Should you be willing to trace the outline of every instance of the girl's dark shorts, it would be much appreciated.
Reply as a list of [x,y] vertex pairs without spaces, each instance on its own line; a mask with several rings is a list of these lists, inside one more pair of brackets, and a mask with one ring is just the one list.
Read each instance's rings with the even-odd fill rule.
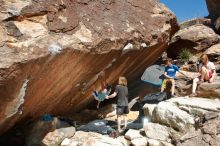
[[117,110],[116,111],[117,115],[124,115],[129,113],[129,109],[128,106],[117,106]]

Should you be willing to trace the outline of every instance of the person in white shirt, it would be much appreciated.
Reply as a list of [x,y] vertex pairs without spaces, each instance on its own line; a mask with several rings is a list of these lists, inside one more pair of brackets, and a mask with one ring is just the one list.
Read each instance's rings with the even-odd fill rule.
[[193,80],[192,95],[191,93],[192,98],[193,96],[197,96],[196,91],[196,90],[198,83],[201,83],[207,81],[210,83],[214,82],[214,80],[216,76],[216,69],[214,63],[209,61],[208,56],[205,54],[204,53],[201,57],[201,62],[202,62],[199,67],[199,72],[201,75]]

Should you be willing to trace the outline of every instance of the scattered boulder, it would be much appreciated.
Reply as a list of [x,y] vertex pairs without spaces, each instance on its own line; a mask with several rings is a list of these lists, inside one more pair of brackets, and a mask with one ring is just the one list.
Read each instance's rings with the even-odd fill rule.
[[220,43],[217,44],[212,46],[205,51],[205,55],[206,53],[208,55],[210,60],[213,61],[219,60],[218,59],[218,58],[220,55]]
[[181,97],[177,98],[173,98],[168,101],[174,103],[179,106],[184,106],[196,108],[203,109],[208,111],[212,111],[219,112],[220,110],[220,100],[216,99],[218,100],[216,100],[204,98],[187,97],[186,97]]
[[155,123],[148,123],[144,124],[144,127],[146,135],[148,138],[157,140],[171,142],[170,135],[171,128]]
[[87,146],[124,146],[121,142],[116,139],[111,138],[107,136],[102,135],[97,133],[89,132],[85,132],[79,131],[74,135],[75,136],[71,138],[71,146],[76,146],[80,145]]
[[163,145],[160,141],[152,139],[149,139],[148,142],[148,146],[163,146]]
[[216,112],[206,112],[204,115],[204,120],[206,121],[217,118],[218,117],[218,113]]
[[168,55],[168,57],[175,58],[177,58],[182,50],[183,49],[188,49],[193,53],[199,53],[203,52],[208,48],[220,42],[220,37],[215,33],[213,29],[204,25],[200,24],[195,24],[197,25],[190,26],[186,28],[179,30],[173,37],[167,51]]
[[160,123],[160,124],[164,124],[178,131],[182,131],[182,132],[186,131],[191,128],[192,128],[194,124],[194,120],[193,116],[189,115],[187,112],[180,109],[173,103],[169,102],[160,102],[155,108],[153,112],[153,116],[152,118],[153,122]]
[[201,129],[204,134],[214,135],[217,136],[219,134],[220,130],[220,123],[219,119],[220,121],[220,116],[216,117],[218,118],[214,118],[210,120],[209,120],[204,123],[202,128]]
[[139,130],[135,130],[131,129],[130,130],[129,129],[127,133],[126,131],[125,137],[126,139],[131,141],[135,139],[143,138],[143,136],[141,135]]
[[145,137],[141,137],[143,138],[138,138],[131,141],[131,144],[134,146],[147,146],[148,144],[148,139]]
[[127,146],[131,145],[131,141],[125,139],[124,136],[120,136],[115,139],[120,142],[125,146]]
[[47,146],[59,146],[62,142],[64,145],[64,143],[66,144],[69,140],[65,138],[69,138],[73,137],[76,131],[74,127],[67,127],[65,128],[56,129],[55,131],[47,133],[47,134],[42,141],[43,144]]
[[207,26],[211,28],[212,27],[212,23],[210,18],[196,18],[194,19],[188,20],[180,24],[180,29],[184,29],[189,27],[192,26],[199,24],[201,24]]
[[199,130],[195,131],[195,129],[192,129],[181,138],[179,144],[178,142],[177,146],[187,146],[191,145],[200,146],[200,145],[207,146],[218,146],[220,142],[220,139],[218,135],[220,130],[219,127],[220,124],[219,119],[220,119],[219,117],[215,117],[217,118],[211,119],[205,122]]
[[193,132],[191,131],[182,137],[181,140],[183,142],[178,143],[177,146],[192,146],[190,145],[195,146],[207,146],[209,145],[205,143],[202,139],[202,134],[200,130],[196,131]]
[[55,130],[56,126],[54,122],[52,121],[43,121],[39,120],[35,122],[34,122],[29,126],[27,127],[26,132],[27,130],[26,135],[25,144],[26,146],[41,145],[43,144],[42,141],[47,134],[52,131]]
[[207,83],[207,82],[200,85],[197,90],[198,96],[212,98],[219,98],[220,96],[220,89],[219,91],[220,87],[220,78],[218,78],[218,80],[216,80],[212,83]]
[[71,142],[71,140],[67,138],[66,138],[62,141],[61,146],[69,146]]

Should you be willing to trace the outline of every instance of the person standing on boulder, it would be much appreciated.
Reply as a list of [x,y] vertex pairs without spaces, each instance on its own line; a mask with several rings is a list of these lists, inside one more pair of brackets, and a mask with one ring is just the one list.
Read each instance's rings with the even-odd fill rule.
[[117,97],[117,107],[116,111],[117,117],[118,127],[118,131],[121,132],[122,130],[121,131],[122,120],[124,120],[124,128],[128,127],[127,126],[127,114],[129,113],[128,100],[128,96],[127,79],[124,77],[119,77],[118,85],[116,87],[114,93],[106,97],[106,99],[113,98]]
[[199,72],[201,75],[193,80],[192,94],[189,96],[193,97],[197,96],[196,91],[196,90],[198,83],[201,83],[207,81],[210,83],[214,82],[214,80],[216,76],[216,69],[214,63],[209,61],[209,59],[207,55],[205,54],[203,54],[200,59],[201,59],[201,63],[202,62],[199,66]]

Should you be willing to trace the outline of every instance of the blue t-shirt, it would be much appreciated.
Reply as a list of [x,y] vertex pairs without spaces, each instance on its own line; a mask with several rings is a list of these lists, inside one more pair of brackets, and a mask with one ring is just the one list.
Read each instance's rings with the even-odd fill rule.
[[170,68],[170,66],[166,66],[165,69],[165,71],[169,77],[174,78],[175,78],[176,72],[180,70],[179,69],[176,65],[172,65]]

